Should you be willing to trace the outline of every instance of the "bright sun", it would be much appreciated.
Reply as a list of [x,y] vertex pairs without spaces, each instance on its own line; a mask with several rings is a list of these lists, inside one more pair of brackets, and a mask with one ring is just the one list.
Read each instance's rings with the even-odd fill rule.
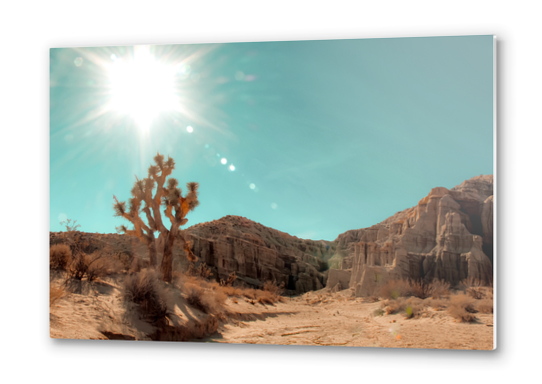
[[162,113],[179,108],[179,99],[176,93],[175,84],[175,66],[162,64],[153,57],[148,46],[136,46],[132,60],[124,60],[112,55],[113,63],[110,70],[110,76],[112,91],[112,95],[110,107],[114,110],[132,117],[139,128],[143,131],[150,129],[153,119]]

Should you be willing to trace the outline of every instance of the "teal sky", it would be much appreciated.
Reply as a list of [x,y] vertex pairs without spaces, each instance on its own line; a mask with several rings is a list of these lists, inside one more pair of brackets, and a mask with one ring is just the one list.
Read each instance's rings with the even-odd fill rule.
[[[126,201],[136,176],[143,178],[157,150],[177,161],[173,175],[183,185],[192,180],[200,183],[200,206],[188,216],[190,225],[232,215],[243,216],[267,226],[304,238],[332,240],[344,231],[373,225],[401,210],[413,206],[435,186],[452,187],[473,176],[493,173],[493,36],[487,36],[446,37],[150,46],[151,58],[165,69],[174,69],[173,86],[177,104],[159,113],[144,127],[138,117],[118,108],[119,83],[111,75],[114,65],[133,61],[134,47],[70,48],[50,49],[50,231],[62,230],[59,222],[66,217],[77,220],[81,231],[111,233],[124,221],[113,216],[113,195]],[[154,84],[152,80],[140,77],[130,80],[129,95],[139,93],[141,84]],[[146,113],[144,105],[160,104],[161,99],[145,92],[150,103],[137,104],[137,114]]]

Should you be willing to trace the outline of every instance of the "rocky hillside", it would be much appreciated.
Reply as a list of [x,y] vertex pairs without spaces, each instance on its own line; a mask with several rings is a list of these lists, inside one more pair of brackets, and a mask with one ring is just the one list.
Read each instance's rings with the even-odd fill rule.
[[[455,284],[468,276],[492,282],[493,238],[493,175],[475,177],[449,190],[442,187],[435,188],[414,207],[402,211],[372,227],[348,231],[339,235],[334,242],[301,239],[238,216],[227,216],[215,221],[195,225],[185,230],[187,238],[191,241],[193,253],[210,267],[216,279],[226,279],[231,272],[236,272],[239,281],[256,288],[269,280],[284,284],[292,293],[302,293],[327,286],[338,289],[354,288],[358,296],[370,294],[376,283],[389,278],[406,278],[431,280],[437,277]],[[89,253],[107,247],[128,265],[132,257],[148,258],[146,250],[135,238],[112,234],[104,235],[78,232]],[[178,247],[173,251],[176,268],[182,270],[186,268],[184,251]],[[63,234],[50,233],[51,244],[63,241]],[[162,246],[158,244],[159,255]]]
[[238,278],[251,285],[259,286],[267,280],[285,284],[286,289],[300,293],[323,288],[326,278],[325,272],[328,268],[327,260],[335,253],[335,242],[304,240],[265,226],[242,217],[234,216],[227,216],[218,220],[195,225],[185,230],[192,243],[192,250],[202,261],[215,268],[219,277],[225,279],[232,272],[236,272]]
[[391,278],[409,278],[430,281],[435,278],[442,279],[455,284],[468,276],[490,282],[493,276],[493,175],[485,175],[472,178],[449,190],[442,187],[435,188],[414,207],[402,211],[378,224],[368,228],[348,231],[338,236],[335,241],[337,245],[337,255],[342,259],[339,268],[330,270],[327,285],[341,289],[354,287],[357,295],[361,296],[370,294],[376,283]]

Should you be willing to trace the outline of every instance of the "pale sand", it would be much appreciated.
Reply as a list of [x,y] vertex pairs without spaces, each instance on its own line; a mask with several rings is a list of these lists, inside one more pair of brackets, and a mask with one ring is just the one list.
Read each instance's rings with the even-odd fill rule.
[[288,299],[273,306],[269,305],[264,308],[261,304],[253,305],[244,301],[236,306],[239,312],[250,313],[256,311],[266,315],[265,320],[245,321],[224,325],[219,328],[220,334],[209,337],[203,341],[230,343],[281,344],[378,347],[448,349],[470,349],[489,350],[493,349],[493,314],[476,314],[478,323],[458,323],[444,311],[427,310],[427,318],[406,319],[404,314],[381,316],[372,316],[373,312],[381,306],[381,302],[367,304],[360,299],[345,298],[341,293],[321,295],[326,302],[310,304],[317,296],[319,292],[312,292],[297,298]]
[[[444,311],[437,311],[427,308],[426,318],[406,319],[404,314],[373,316],[375,309],[381,308],[381,302],[367,303],[361,299],[348,297],[350,292],[328,293],[324,291],[310,292],[296,298],[286,298],[274,305],[252,304],[246,298],[229,298],[226,303],[225,312],[217,332],[206,338],[193,341],[230,343],[316,345],[409,348],[466,349],[492,350],[493,346],[493,314],[477,314],[478,322],[469,324],[457,322]],[[70,294],[51,307],[50,322],[50,335],[54,338],[87,339],[107,339],[101,331],[108,331],[120,335],[128,335],[140,340],[150,340],[146,335],[153,332],[156,328],[134,316],[135,311],[127,311],[122,304],[119,288],[112,283],[95,284],[86,295]],[[174,312],[170,318],[170,324],[187,324],[192,321],[205,319],[206,315],[187,305],[183,298],[177,298],[173,306]]]

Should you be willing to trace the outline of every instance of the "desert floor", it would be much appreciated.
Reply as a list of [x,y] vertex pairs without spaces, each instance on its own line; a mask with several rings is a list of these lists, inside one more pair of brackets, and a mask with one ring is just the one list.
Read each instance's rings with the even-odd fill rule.
[[356,298],[347,298],[344,293],[328,293],[319,291],[308,293],[296,298],[286,298],[284,302],[265,306],[259,304],[253,305],[247,302],[234,305],[239,313],[261,313],[265,318],[248,321],[234,321],[220,326],[219,332],[203,340],[207,342],[267,344],[382,347],[405,348],[469,349],[486,350],[493,350],[493,314],[477,314],[478,321],[474,323],[458,323],[444,311],[435,311],[429,308],[423,318],[406,319],[404,314],[374,316],[372,312],[381,307],[381,302],[368,303]]
[[[476,313],[477,321],[473,323],[458,323],[444,310],[439,312],[428,307],[420,318],[406,319],[404,314],[378,316],[373,313],[382,306],[382,302],[369,303],[360,298],[353,298],[349,290],[333,293],[323,290],[291,298],[284,297],[279,303],[266,305],[243,298],[229,297],[226,302],[216,331],[208,332],[208,336],[190,341],[229,343],[379,347],[406,348],[467,349],[493,350],[493,314]],[[139,319],[123,305],[119,289],[114,283],[94,284],[86,294],[71,293],[50,307],[50,337],[55,338],[84,339],[103,339],[112,338],[123,339],[150,340],[148,336],[155,330],[153,326]],[[189,306],[181,299],[174,303],[174,310],[169,320],[181,325],[209,320],[209,316]]]

